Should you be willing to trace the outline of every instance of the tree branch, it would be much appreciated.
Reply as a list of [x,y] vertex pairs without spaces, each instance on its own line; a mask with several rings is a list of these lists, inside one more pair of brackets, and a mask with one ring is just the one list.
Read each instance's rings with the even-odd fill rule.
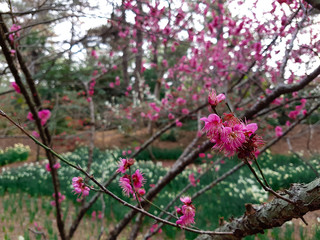
[[298,203],[298,207],[287,202],[277,198],[266,204],[256,205],[247,204],[246,209],[250,208],[250,212],[248,211],[242,216],[223,226],[215,230],[221,232],[226,231],[231,231],[235,232],[235,236],[225,236],[221,237],[217,236],[202,235],[195,239],[200,240],[231,240],[240,239],[246,236],[264,232],[265,229],[277,227],[294,218],[299,218],[308,212],[320,209],[320,179],[317,179],[308,184],[293,184],[291,188],[287,192],[289,193],[282,196],[289,197]]

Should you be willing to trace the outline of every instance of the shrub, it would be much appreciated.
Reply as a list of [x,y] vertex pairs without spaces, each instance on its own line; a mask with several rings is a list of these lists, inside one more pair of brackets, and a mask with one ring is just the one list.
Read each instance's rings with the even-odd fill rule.
[[30,151],[30,147],[29,146],[25,146],[22,144],[16,144],[12,147],[8,147],[4,150],[1,150],[0,148],[0,166],[3,166],[7,164],[20,161],[24,161],[28,159]]

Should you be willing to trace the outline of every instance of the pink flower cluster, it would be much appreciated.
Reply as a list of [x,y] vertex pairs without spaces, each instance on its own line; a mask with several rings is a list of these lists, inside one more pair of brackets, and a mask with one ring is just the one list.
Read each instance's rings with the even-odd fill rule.
[[246,124],[237,118],[231,113],[227,114],[225,112],[222,119],[216,114],[210,114],[207,119],[206,117],[199,119],[205,122],[205,125],[203,129],[206,133],[211,142],[216,143],[212,148],[223,152],[227,156],[233,156],[236,152],[241,160],[246,158],[253,159],[255,158],[255,153],[258,149],[263,143],[261,137],[257,136],[255,133],[258,127],[256,123]]
[[[145,182],[145,178],[143,177],[142,173],[140,173],[139,169],[137,169],[134,174],[131,175],[127,174],[123,175],[125,176],[120,177],[119,184],[122,189],[124,194],[129,197],[131,193],[134,198],[135,198],[135,192],[138,196],[138,198],[143,195],[145,194],[145,189],[142,188]],[[134,163],[134,159],[120,159],[119,163],[118,164],[118,168],[115,172],[121,173],[125,173],[127,169],[129,169]]]
[[[46,124],[46,123],[49,119],[51,117],[51,113],[50,110],[46,109],[39,111],[38,114],[39,119],[40,117],[41,123],[42,126]],[[34,119],[33,114],[30,112],[28,112],[27,119],[31,121],[35,120]]]
[[[56,162],[53,166],[54,169],[59,169],[61,167],[60,162]],[[51,172],[50,164],[48,162],[45,167],[48,172]]]
[[189,181],[192,186],[196,187],[196,184],[200,182],[200,180],[199,178],[196,182],[194,173],[191,173],[188,178],[189,178]]
[[74,189],[73,191],[77,194],[79,195],[77,196],[81,196],[82,193],[82,196],[88,196],[89,194],[90,188],[86,186],[85,187],[84,181],[82,177],[75,177],[73,178],[72,179],[72,185]]
[[[91,215],[92,217],[92,221],[95,221],[96,219],[96,215],[97,215],[96,211],[93,211]],[[102,217],[102,212],[100,211],[98,211],[98,219],[101,220],[103,216]]]
[[[60,203],[65,200],[66,196],[65,198],[65,195],[62,195],[59,191],[58,196],[58,202]],[[56,206],[56,205],[55,201],[51,201],[50,204],[52,206]],[[52,194],[53,198],[55,198],[55,193]]]
[[283,135],[282,128],[280,126],[276,126],[275,131],[276,136],[279,137]]
[[307,114],[307,110],[303,109],[305,107],[307,100],[305,99],[301,99],[301,105],[296,106],[295,109],[296,110],[291,111],[288,115],[288,117],[294,120],[295,120],[300,113],[303,113],[301,114],[305,115]]
[[15,38],[19,38],[20,36],[19,29],[20,31],[21,27],[20,25],[13,24],[10,29],[10,32],[15,32],[10,34],[9,35],[9,40],[13,43],[15,39]]
[[192,204],[191,198],[188,196],[184,197],[181,197],[180,199],[183,204],[184,205],[180,208],[176,208],[176,210],[177,214],[181,215],[179,219],[176,222],[176,224],[183,226],[185,226],[196,223],[194,222],[195,212],[195,208]]
[[127,174],[126,174],[122,177],[120,177],[119,184],[122,189],[124,194],[129,197],[131,193],[134,198],[135,198],[135,193],[139,196],[137,197],[144,195],[145,193],[145,189],[142,188],[145,182],[145,180],[142,174],[142,172],[141,174],[138,168],[135,173],[131,176]]

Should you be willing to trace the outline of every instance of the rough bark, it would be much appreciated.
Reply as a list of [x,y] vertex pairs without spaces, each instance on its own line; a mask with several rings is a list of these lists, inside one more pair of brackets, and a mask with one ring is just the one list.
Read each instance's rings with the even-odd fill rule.
[[234,232],[234,236],[222,236],[224,237],[217,236],[201,235],[195,239],[200,240],[233,240],[240,239],[246,236],[264,232],[264,230],[280,226],[286,222],[291,220],[294,218],[300,218],[308,212],[320,209],[320,180],[319,178],[308,184],[293,184],[284,196],[296,202],[296,206],[280,199],[275,199],[266,204],[256,205],[246,204],[245,208],[246,210],[244,215],[216,229],[216,231],[223,232]]

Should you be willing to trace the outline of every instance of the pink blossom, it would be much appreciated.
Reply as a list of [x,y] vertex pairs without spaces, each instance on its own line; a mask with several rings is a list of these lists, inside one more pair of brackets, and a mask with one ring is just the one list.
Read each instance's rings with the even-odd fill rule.
[[296,119],[299,113],[299,111],[295,110],[293,111],[291,111],[288,116],[288,117],[292,119]]
[[141,188],[143,185],[145,181],[144,177],[143,176],[140,172],[138,168],[135,173],[132,175],[132,179],[133,185],[135,188]]
[[130,181],[129,174],[128,176],[127,174],[122,177],[120,177],[119,184],[122,189],[124,194],[129,197],[131,193],[132,194],[133,194],[133,190],[131,186]]
[[195,207],[192,204],[191,198],[189,197],[183,197],[179,199],[185,204],[180,208],[176,208],[178,209],[176,210],[178,214],[182,215],[176,222],[176,224],[183,226],[188,226],[186,225],[194,224],[195,211]]
[[12,82],[11,85],[17,93],[21,93],[21,90],[18,85],[14,82]]
[[168,67],[168,63],[167,60],[163,59],[165,60],[162,60],[162,64],[166,69]]
[[206,131],[208,137],[211,136],[215,139],[217,139],[222,126],[222,121],[218,115],[216,114],[211,114],[207,117],[209,118],[204,117],[199,120],[206,122],[205,123],[205,127],[204,125],[203,131]]
[[302,113],[304,116],[307,115],[307,110],[305,109],[301,111],[303,112]]
[[54,169],[59,169],[61,167],[60,162],[56,162],[53,166]]
[[286,121],[285,125],[288,127],[292,124],[291,123],[290,121]]
[[276,126],[275,131],[276,136],[279,137],[283,135],[282,128],[280,126]]
[[46,171],[51,172],[50,164],[48,163],[45,165]]
[[216,92],[213,88],[210,94],[209,93],[208,100],[209,104],[213,107],[215,107],[221,102],[225,99],[225,95],[223,94],[216,95]]
[[9,34],[9,40],[12,42],[14,42],[15,38],[16,38],[20,37],[20,33],[18,32],[21,28],[21,26],[19,25],[13,24],[10,29],[10,32],[14,32],[14,33]]
[[[154,226],[153,224],[151,228],[150,229],[151,234],[152,233],[158,228],[158,224],[154,224]],[[158,231],[158,233],[162,233],[162,229],[160,228]]]
[[177,118],[176,123],[177,128],[178,127],[182,127],[183,123],[182,125],[182,121],[181,123]]
[[189,176],[189,181],[191,185],[195,187],[196,185],[195,176],[194,178],[194,173],[191,173]]
[[154,111],[159,112],[160,112],[160,108],[156,106],[156,103],[152,102],[153,103],[149,103],[149,105]]
[[168,116],[169,119],[171,120],[175,118],[175,116],[171,113],[169,113]]
[[[65,198],[65,195],[62,195],[59,191],[58,194],[58,202],[60,203],[65,200],[66,196]],[[55,201],[51,201],[50,203],[52,206],[56,206],[56,205]],[[52,195],[52,196],[54,199],[56,195],[55,194],[54,192]]]
[[139,189],[138,189],[137,193],[141,196],[145,195],[146,192],[145,189],[141,188]]
[[102,212],[100,210],[98,213],[98,219],[100,219],[101,220],[103,216],[102,217]]
[[31,112],[28,112],[27,117],[28,120],[33,121],[34,120],[33,115]]
[[114,88],[115,86],[116,85],[112,82],[110,82],[109,85],[110,88]]
[[187,196],[183,197],[180,197],[180,201],[185,204],[188,205],[190,205],[192,202],[191,197]]
[[183,108],[182,111],[182,113],[186,115],[189,114],[189,110],[185,108]]
[[32,131],[32,136],[36,137],[34,138],[39,138],[40,136],[38,132],[36,131]]
[[118,164],[118,169],[115,171],[119,173],[122,172],[120,173],[125,173],[127,169],[133,165],[134,163],[134,159],[130,158],[131,159],[120,158],[120,160]]
[[42,228],[41,227],[37,222],[34,222],[34,225],[37,231],[41,231]]
[[49,119],[51,115],[51,114],[50,110],[45,109],[38,112],[38,114],[39,119],[40,117],[41,123],[42,126],[46,124],[46,123]]
[[199,153],[199,157],[201,158],[205,158],[206,154],[205,156],[205,153]]
[[92,222],[93,221],[97,220],[96,219],[96,211],[93,211],[91,215]]
[[96,50],[93,49],[91,52],[91,56],[96,59],[98,59],[98,56]]
[[180,97],[179,97],[176,99],[176,103],[179,105],[184,105],[186,102],[186,100]]
[[223,143],[222,143],[225,150],[225,152],[227,156],[231,156],[235,153],[236,149],[240,147],[245,141],[245,137],[243,129],[243,126],[240,124],[236,124],[233,128],[229,127],[226,127],[222,128],[221,139]]
[[118,75],[115,79],[115,85],[119,86],[120,84],[120,77]]
[[12,57],[15,56],[16,52],[16,50],[12,49],[10,50],[10,54]]
[[77,196],[81,196],[81,193],[84,197],[85,196],[89,195],[90,188],[86,186],[85,185],[82,177],[74,177],[72,180],[72,185],[74,189],[73,191],[77,194],[79,195]]
[[214,114],[210,114],[207,119],[206,117],[199,119],[205,122],[205,125],[203,129],[206,133],[211,142],[216,143],[212,148],[223,152],[227,156],[232,156],[237,152],[239,158],[254,158],[254,153],[257,149],[257,148],[263,144],[262,139],[258,135],[254,134],[258,128],[257,124],[255,123],[246,124],[242,122],[231,113],[228,114],[224,113],[222,120],[218,115]]

